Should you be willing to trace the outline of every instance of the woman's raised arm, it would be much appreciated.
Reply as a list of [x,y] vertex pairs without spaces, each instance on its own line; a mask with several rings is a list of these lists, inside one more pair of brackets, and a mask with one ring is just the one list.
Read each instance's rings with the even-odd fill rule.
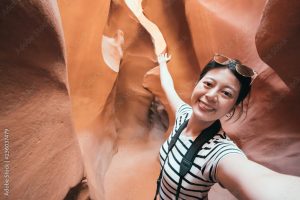
[[300,179],[299,177],[282,174],[275,172],[238,154],[229,154],[222,158],[219,162],[217,167],[216,178],[220,183],[240,200],[296,200],[300,198]]
[[180,98],[175,89],[174,85],[173,80],[169,72],[167,65],[167,60],[168,62],[171,58],[171,56],[168,56],[166,52],[165,54],[160,54],[158,57],[158,62],[160,66],[160,77],[162,89],[164,90],[166,96],[171,108],[174,113],[176,113],[176,110],[183,104],[185,104],[185,102]]

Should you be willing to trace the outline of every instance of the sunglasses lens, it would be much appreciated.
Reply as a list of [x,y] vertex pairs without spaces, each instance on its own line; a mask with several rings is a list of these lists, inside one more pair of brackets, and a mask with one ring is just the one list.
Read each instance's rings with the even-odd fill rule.
[[251,82],[250,85],[251,85],[253,81],[256,77],[258,75],[257,72],[256,72],[250,68],[244,65],[243,66],[239,60],[231,59],[225,56],[219,54],[215,54],[213,58],[214,61],[219,64],[224,65],[230,65],[230,67],[232,63],[234,68],[235,66],[236,71],[241,75],[245,77],[247,77],[251,78]]
[[214,57],[214,61],[220,64],[224,65],[228,64],[228,63],[230,59],[224,56],[220,55],[215,55]]
[[236,71],[242,75],[246,77],[250,77],[254,76],[255,72],[250,68],[244,65],[237,65],[236,67]]

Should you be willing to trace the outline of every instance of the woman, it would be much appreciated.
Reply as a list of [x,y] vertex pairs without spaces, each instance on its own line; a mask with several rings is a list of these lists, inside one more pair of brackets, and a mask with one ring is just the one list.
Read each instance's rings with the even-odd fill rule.
[[[293,199],[298,196],[299,178],[277,173],[247,159],[245,155],[226,134],[220,126],[219,119],[226,115],[230,118],[234,115],[236,106],[243,105],[243,101],[247,96],[251,89],[251,85],[257,74],[251,69],[243,65],[237,60],[231,59],[222,55],[215,55],[202,71],[199,80],[192,93],[191,100],[191,105],[189,105],[182,100],[175,91],[173,81],[169,73],[166,62],[171,58],[166,54],[162,54],[157,57],[159,58],[161,84],[171,108],[175,114],[176,118],[174,127],[168,139],[160,149],[161,175],[158,181],[158,191],[160,199],[208,199],[208,193],[213,184],[217,182],[228,190],[239,199],[253,199],[257,200],[262,199]],[[187,155],[190,151],[195,149],[195,143],[200,140],[204,143],[199,147],[191,161],[184,175],[181,174]],[[210,132],[210,138],[204,136],[205,132]],[[212,134],[212,127],[216,131]]]

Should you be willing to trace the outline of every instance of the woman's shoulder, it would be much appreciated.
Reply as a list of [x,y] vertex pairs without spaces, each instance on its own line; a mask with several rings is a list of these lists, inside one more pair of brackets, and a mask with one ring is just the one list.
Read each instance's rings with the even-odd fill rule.
[[185,103],[184,103],[179,106],[178,107],[176,111],[175,116],[177,118],[181,116],[182,115],[187,114],[185,113],[190,113],[192,112],[192,108],[189,104]]
[[186,103],[182,104],[181,104],[176,111],[175,118],[175,124],[174,128],[177,130],[185,121],[189,119],[192,113],[192,107]]
[[211,140],[211,142],[210,140],[211,146],[230,146],[232,148],[237,149],[241,150],[240,149],[237,145],[226,133],[222,128]]
[[183,123],[189,119],[192,113],[192,108],[189,104],[185,103],[184,103],[179,106],[178,107],[175,114],[175,123],[173,127],[172,131],[170,135],[172,137]]
[[220,130],[210,141],[203,146],[204,147],[202,151],[200,151],[200,156],[204,159],[202,163],[204,167],[205,165],[205,169],[203,172],[204,177],[205,177],[213,182],[217,182],[216,175],[216,170],[219,162],[223,157],[234,154],[238,154],[244,157],[246,157],[246,156],[242,150],[237,146],[223,130]]
[[226,141],[232,141],[230,138],[222,128],[220,130],[213,138],[217,140]]

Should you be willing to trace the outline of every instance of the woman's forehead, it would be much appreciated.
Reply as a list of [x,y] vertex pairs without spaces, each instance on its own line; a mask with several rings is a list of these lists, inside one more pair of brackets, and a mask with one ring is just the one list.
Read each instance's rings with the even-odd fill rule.
[[231,69],[225,68],[215,68],[217,69],[213,69],[207,72],[203,78],[204,79],[210,79],[224,86],[229,86],[234,88],[237,90],[241,89],[240,88],[240,84],[238,80],[235,76],[230,70]]

